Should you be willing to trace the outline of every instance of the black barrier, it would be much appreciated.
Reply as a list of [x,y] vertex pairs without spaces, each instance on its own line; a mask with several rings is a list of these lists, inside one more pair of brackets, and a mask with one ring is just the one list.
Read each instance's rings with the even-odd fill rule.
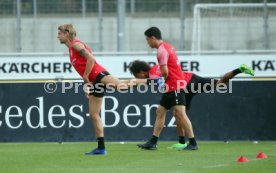
[[[74,88],[70,89],[62,90],[62,86],[68,88],[72,84],[57,83],[57,90],[53,93],[46,93],[44,83],[17,83],[9,84],[1,83],[0,88],[0,142],[23,141],[86,141],[95,140],[94,131],[91,122],[89,118],[87,101],[82,90],[82,86],[75,86],[80,83],[74,83]],[[193,100],[191,109],[187,112],[192,122],[196,137],[200,140],[276,140],[276,89],[276,81],[235,81],[232,85],[232,93],[218,94],[220,93],[198,94]],[[138,93],[135,89],[133,93],[110,93],[106,94],[101,110],[102,121],[105,126],[105,135],[107,141],[130,141],[145,140],[149,138],[152,134],[156,108],[159,102],[161,94],[152,93],[148,92],[144,93]],[[171,110],[167,115],[165,126],[159,140],[177,140],[178,136]]]

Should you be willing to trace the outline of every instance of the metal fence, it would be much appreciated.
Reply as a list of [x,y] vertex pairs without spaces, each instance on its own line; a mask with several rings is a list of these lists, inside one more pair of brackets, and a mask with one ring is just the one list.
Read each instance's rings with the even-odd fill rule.
[[[103,12],[106,16],[107,15],[117,14],[117,8],[118,0],[19,0],[0,0],[1,9],[0,13],[3,17],[3,15],[10,16],[15,15],[17,12],[16,6],[19,1],[21,4],[21,15],[33,15],[34,17],[51,16],[60,14],[68,16],[82,16],[84,17],[94,15],[98,15],[98,11],[99,3],[101,3]],[[126,9],[126,14],[133,15],[143,16],[150,17],[146,15],[149,14],[159,17],[161,15],[167,17],[168,15],[178,17],[179,13],[180,0],[124,0]],[[193,8],[194,4],[199,3],[223,3],[234,2],[234,0],[185,0],[185,11],[187,15],[190,15]]]
[[[88,44],[94,51],[104,52],[129,51],[152,51],[147,45],[143,34],[146,29],[152,26],[156,26],[160,28],[163,35],[163,39],[173,44],[178,51],[191,50],[193,23],[193,8],[196,3],[234,3],[239,0],[0,0],[0,36],[4,43],[0,48],[0,52],[63,52],[67,50],[57,41],[57,28],[60,24],[67,23],[71,23],[77,28],[78,37]],[[261,0],[252,0],[249,2],[264,2]],[[239,47],[243,51],[246,47]],[[276,49],[273,46],[269,49]],[[227,50],[231,50],[230,46]]]

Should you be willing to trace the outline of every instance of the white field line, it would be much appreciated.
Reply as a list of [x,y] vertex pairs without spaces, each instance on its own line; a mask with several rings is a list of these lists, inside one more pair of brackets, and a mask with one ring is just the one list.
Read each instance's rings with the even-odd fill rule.
[[230,165],[226,164],[218,164],[216,165],[207,166],[204,168],[213,168],[226,167]]

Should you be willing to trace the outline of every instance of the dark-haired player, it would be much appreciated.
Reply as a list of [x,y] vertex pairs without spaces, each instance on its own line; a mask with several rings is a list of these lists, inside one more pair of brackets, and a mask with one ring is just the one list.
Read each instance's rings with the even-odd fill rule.
[[[203,88],[205,84],[212,84],[212,80],[215,88],[217,86],[220,84],[224,84],[228,83],[228,81],[237,75],[241,73],[250,74],[248,75],[254,76],[254,71],[249,67],[244,64],[243,64],[238,67],[238,68],[231,71],[225,74],[224,74],[222,78],[218,80],[210,78],[204,78],[197,75],[193,73],[183,71],[184,80],[187,82],[187,86],[185,89],[186,107],[187,111],[190,107],[193,97],[197,94],[202,92],[195,92],[198,91],[202,91],[205,89]],[[162,76],[159,65],[155,65],[151,67],[147,62],[143,61],[136,60],[131,63],[130,68],[130,72],[137,78],[145,78],[156,79],[161,77]],[[179,126],[177,122],[176,121],[178,131],[179,139],[178,143],[175,144],[170,147],[172,148],[181,149],[185,148],[187,144],[185,142],[185,134],[184,129]],[[210,90],[211,88],[207,89]],[[164,119],[163,122],[165,121]]]
[[185,107],[186,103],[184,89],[186,87],[183,83],[181,86],[178,82],[184,79],[183,75],[181,67],[180,67],[178,58],[172,46],[168,43],[162,40],[161,31],[156,27],[151,27],[144,32],[148,45],[152,48],[157,48],[157,57],[158,63],[160,67],[161,76],[165,79],[165,91],[162,95],[159,106],[156,111],[156,117],[153,134],[151,138],[144,144],[138,144],[138,147],[145,149],[157,149],[157,141],[162,129],[163,129],[164,121],[167,111],[172,108],[175,118],[178,123],[179,127],[185,129],[185,132],[189,138],[189,144],[183,149],[188,150],[197,150],[198,148],[194,135],[192,125],[186,113]]

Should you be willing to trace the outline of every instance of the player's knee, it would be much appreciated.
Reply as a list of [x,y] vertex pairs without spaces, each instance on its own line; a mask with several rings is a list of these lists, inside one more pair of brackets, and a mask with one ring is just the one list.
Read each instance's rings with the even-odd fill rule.
[[180,111],[175,111],[174,116],[177,122],[178,121],[183,121],[184,120],[185,121],[187,117],[186,114]]
[[174,108],[173,113],[176,118],[183,115],[180,114],[183,113],[179,110],[175,109]]
[[161,109],[157,109],[156,112],[157,117],[158,116],[162,116],[163,115],[163,111]]
[[91,112],[90,115],[90,119],[93,121],[98,120],[100,117],[98,113]]
[[160,106],[156,109],[156,115],[165,115],[167,111],[164,107]]
[[160,114],[160,110],[157,109],[155,112],[157,116],[158,115]]

